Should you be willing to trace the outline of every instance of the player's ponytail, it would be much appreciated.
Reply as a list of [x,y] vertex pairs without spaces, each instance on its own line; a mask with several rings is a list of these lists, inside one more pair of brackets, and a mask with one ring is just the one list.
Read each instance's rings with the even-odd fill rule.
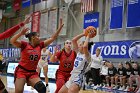
[[29,39],[29,41],[31,41],[31,37],[34,36],[38,35],[37,34],[37,32],[31,32],[27,34],[25,34],[25,37]]

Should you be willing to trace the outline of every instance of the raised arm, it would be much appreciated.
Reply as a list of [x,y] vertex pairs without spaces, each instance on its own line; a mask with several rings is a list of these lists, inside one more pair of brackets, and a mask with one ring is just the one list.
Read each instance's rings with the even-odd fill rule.
[[15,26],[14,26],[11,28],[7,30],[0,34],[0,40],[5,39],[11,36],[22,27],[26,24],[29,23],[30,19],[30,15],[26,20],[25,18],[25,21],[20,23]]
[[17,39],[23,35],[25,35],[25,33],[30,29],[26,28],[23,28],[22,31],[15,35],[10,39],[10,43],[16,47],[19,48],[21,48],[21,41],[20,41]]
[[73,50],[77,52],[78,50],[77,51],[78,47],[78,42],[77,41],[82,37],[86,35],[83,33],[80,34],[76,36],[72,39],[73,46]]
[[[22,30],[22,31],[15,35],[10,39],[10,43],[18,48],[22,47],[21,46],[21,42],[17,40],[17,39],[23,35],[25,35],[25,33],[30,29],[23,27],[25,28],[21,28]],[[30,21],[31,16],[27,17],[24,21],[25,22],[22,22],[24,25],[29,23]],[[20,28],[20,27],[19,26],[19,28]],[[17,30],[18,30],[18,29],[17,28]]]
[[88,43],[90,39],[89,36],[91,34],[87,34],[89,35],[87,36],[83,46],[83,50],[86,57],[88,58],[90,54],[89,55],[88,47]]
[[57,56],[56,55],[58,51],[58,48],[56,46],[54,52],[50,58],[50,62],[58,62]]
[[63,23],[62,25],[62,20],[60,20],[60,26],[57,30],[50,38],[45,40],[44,43],[45,47],[51,44],[57,37],[62,29],[62,28],[64,25]]

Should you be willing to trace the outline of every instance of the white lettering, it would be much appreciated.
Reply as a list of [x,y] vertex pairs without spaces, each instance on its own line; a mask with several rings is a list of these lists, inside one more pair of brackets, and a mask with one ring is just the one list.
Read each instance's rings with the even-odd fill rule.
[[97,22],[97,19],[91,19],[89,20],[85,20],[85,23]]
[[112,51],[111,55],[119,55],[119,46],[117,45],[112,45],[111,48],[112,46]]
[[[109,55],[111,51],[111,47],[110,46],[106,46],[104,49],[104,55]],[[107,50],[108,50],[108,51],[107,52]]]
[[121,55],[125,55],[126,53],[126,46],[124,44],[122,47],[121,45],[121,49],[120,53]]

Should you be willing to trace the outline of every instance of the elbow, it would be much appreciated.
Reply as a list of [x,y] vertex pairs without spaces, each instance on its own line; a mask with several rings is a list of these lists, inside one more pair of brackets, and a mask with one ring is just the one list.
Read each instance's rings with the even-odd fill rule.
[[14,42],[14,41],[11,37],[10,42],[12,45]]

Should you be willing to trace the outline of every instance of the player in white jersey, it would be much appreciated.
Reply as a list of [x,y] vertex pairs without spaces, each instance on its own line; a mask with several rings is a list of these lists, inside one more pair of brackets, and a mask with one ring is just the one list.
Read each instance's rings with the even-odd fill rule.
[[74,67],[72,71],[71,72],[71,76],[67,82],[63,86],[60,90],[59,93],[77,93],[79,92],[81,87],[82,87],[83,75],[87,65],[88,65],[88,62],[90,62],[90,57],[91,57],[89,52],[88,49],[88,42],[90,38],[89,39],[90,34],[90,32],[86,38],[85,42],[77,43],[77,41],[82,37],[86,35],[83,33],[81,34],[80,34],[73,38],[72,43],[73,41],[73,46],[77,53],[77,55],[74,63]]
[[50,57],[52,55],[49,50],[48,50],[45,48],[43,48],[41,52],[41,56],[39,61],[38,64],[37,68],[37,72],[40,73],[42,68],[43,68],[43,73],[45,77],[45,79],[47,91],[49,91],[48,82],[48,75],[47,77],[48,69],[48,57]]

